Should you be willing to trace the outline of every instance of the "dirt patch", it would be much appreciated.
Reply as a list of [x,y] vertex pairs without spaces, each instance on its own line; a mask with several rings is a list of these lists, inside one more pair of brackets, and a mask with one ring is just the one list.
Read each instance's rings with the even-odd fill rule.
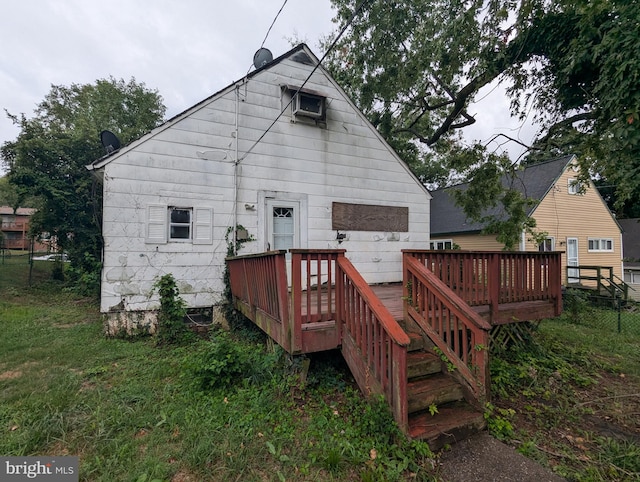
[[21,377],[23,374],[23,372],[19,370],[8,370],[10,371],[5,371],[0,373],[0,381],[15,379]]

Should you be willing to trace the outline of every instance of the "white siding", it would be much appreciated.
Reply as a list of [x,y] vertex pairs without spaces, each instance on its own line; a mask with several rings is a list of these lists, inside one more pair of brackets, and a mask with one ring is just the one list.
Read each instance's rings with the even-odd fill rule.
[[[347,255],[370,283],[401,281],[401,248],[428,248],[429,234],[429,195],[323,70],[319,68],[304,87],[327,95],[327,118],[324,126],[292,121],[289,109],[283,114],[258,145],[252,147],[278,115],[284,103],[281,85],[301,85],[313,67],[288,60],[284,60],[239,85],[238,92],[232,87],[163,128],[158,129],[104,166],[104,227],[105,249],[101,308],[150,309],[157,306],[157,299],[152,293],[153,282],[170,271],[181,285],[181,293],[190,306],[209,306],[220,301],[226,249],[225,235],[234,218],[235,110],[238,106],[237,224],[242,224],[255,239],[244,246],[242,253],[263,251],[266,247],[266,217],[264,201],[271,198],[294,199],[300,202],[305,232],[301,237],[304,248],[346,248]],[[357,203],[409,207],[409,232],[398,233],[350,231],[346,241],[338,244],[331,222],[332,202]],[[212,241],[204,244],[180,242],[153,243],[147,236],[149,206],[173,206],[209,209],[212,214],[210,226]],[[213,151],[212,159],[221,159],[221,151],[227,151],[225,160],[206,160],[206,151]]]

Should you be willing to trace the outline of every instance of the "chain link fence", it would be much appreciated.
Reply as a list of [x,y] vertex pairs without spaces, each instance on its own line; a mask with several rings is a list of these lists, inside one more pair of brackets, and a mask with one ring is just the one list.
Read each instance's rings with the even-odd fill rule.
[[613,332],[632,334],[640,336],[640,304],[633,301],[626,301],[618,297],[616,298],[601,296],[588,290],[572,289],[567,289],[563,296],[563,317],[568,321],[576,324]]

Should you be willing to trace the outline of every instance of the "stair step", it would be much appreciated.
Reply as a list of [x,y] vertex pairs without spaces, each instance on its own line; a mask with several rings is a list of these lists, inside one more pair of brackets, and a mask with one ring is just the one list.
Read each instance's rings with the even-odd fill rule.
[[427,411],[409,416],[409,434],[411,438],[426,441],[432,451],[440,450],[445,444],[451,444],[464,439],[486,428],[486,422],[482,413],[474,409],[465,402],[437,408],[439,413],[432,415]]
[[451,402],[462,400],[464,396],[461,385],[449,376],[441,373],[430,377],[408,382],[408,413],[413,413],[428,409],[433,404],[439,406]]
[[407,356],[407,376],[409,380],[434,374],[441,372],[442,367],[442,363],[439,357],[434,354],[423,351],[417,351],[413,352],[409,352]]
[[409,346],[407,347],[407,351],[410,352],[421,350],[424,348],[424,339],[420,334],[411,332],[407,332],[408,336],[409,336],[410,342]]

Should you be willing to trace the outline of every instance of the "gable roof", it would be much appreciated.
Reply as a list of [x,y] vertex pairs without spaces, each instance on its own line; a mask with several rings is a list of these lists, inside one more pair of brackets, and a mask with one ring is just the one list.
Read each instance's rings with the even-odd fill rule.
[[[356,105],[353,101],[331,75],[322,65],[318,59],[305,43],[301,43],[272,61],[255,70],[193,106],[178,114],[146,134],[127,145],[100,158],[89,165],[85,166],[88,170],[93,171],[101,168],[121,156],[125,154],[159,133],[164,131],[209,103],[213,100],[226,94],[262,72],[270,69],[284,60],[289,59],[298,63],[314,67],[314,71],[320,71],[341,94],[344,100],[352,107],[355,112],[369,128],[375,137],[387,148],[389,152],[422,189],[428,198],[431,199],[431,193],[417,177],[405,162],[390,145]],[[290,89],[299,89],[306,92],[315,93],[301,86],[289,86]]]
[[623,229],[622,238],[624,255],[625,259],[631,259],[640,261],[640,218],[635,218],[631,219],[619,219],[618,222]]
[[[486,227],[486,223],[474,222],[469,220],[461,207],[457,206],[451,193],[455,190],[466,191],[470,185],[466,183],[438,190],[432,191],[431,212],[431,236],[449,235],[463,233],[479,233]],[[526,198],[530,198],[538,201],[543,199],[562,174],[569,163],[574,160],[575,155],[568,155],[536,164],[530,165],[517,172],[515,178],[505,175],[502,179],[502,185],[516,190],[522,193]],[[501,204],[484,211],[483,216],[494,216],[500,219],[506,219],[506,214]],[[529,208],[528,216],[532,214],[536,207],[535,205]]]

